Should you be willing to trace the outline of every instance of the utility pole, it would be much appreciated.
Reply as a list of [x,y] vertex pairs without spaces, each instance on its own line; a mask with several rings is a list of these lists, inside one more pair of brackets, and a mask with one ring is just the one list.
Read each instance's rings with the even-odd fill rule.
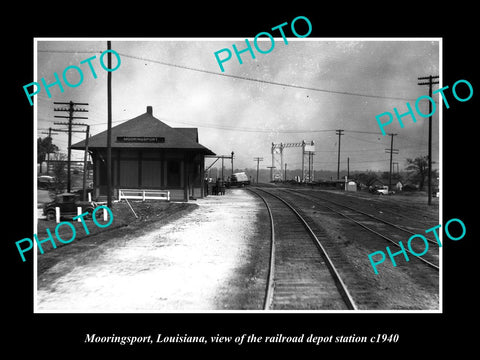
[[234,157],[234,153],[232,150],[231,155],[231,168],[232,172],[231,170],[231,174],[233,177],[234,170],[233,161]]
[[[85,124],[80,124],[76,123],[71,125],[86,126],[88,130],[73,130],[73,128],[70,132],[88,133],[87,134],[86,144],[86,148],[84,158],[84,168],[83,189],[83,198],[85,201],[85,187],[86,181],[85,176],[87,156],[88,148],[89,125]],[[68,132],[70,131],[69,130],[61,129],[53,129],[51,130],[63,132]],[[68,125],[68,123],[65,123],[55,122],[55,124],[60,125]]]
[[72,125],[79,125],[72,122],[75,119],[88,119],[88,117],[74,116],[73,115],[74,112],[88,112],[88,110],[82,109],[75,109],[74,106],[79,105],[85,106],[89,103],[75,103],[71,101],[67,103],[63,102],[54,102],[54,104],[61,105],[69,105],[69,108],[54,108],[54,111],[65,111],[69,113],[69,116],[60,116],[54,115],[55,118],[68,118],[68,123],[56,123],[54,124],[67,125],[68,127],[68,152],[67,173],[67,192],[71,192],[71,143]]
[[88,150],[89,138],[90,126],[86,124],[86,131],[85,129],[86,135],[85,143],[84,160],[83,180],[83,201],[87,201],[86,192],[86,184],[88,168],[87,163]]
[[[52,133],[52,129],[51,126],[48,130],[48,133],[44,132],[41,133],[44,134],[48,134],[48,136],[52,141],[52,135],[58,135],[58,133]],[[49,162],[50,164],[49,156],[50,152],[47,152],[47,176],[49,173]],[[40,167],[40,174],[41,172],[41,165]]]
[[287,163],[285,163],[284,166],[285,170],[284,168],[284,181],[288,180],[287,179]]
[[263,161],[263,157],[254,157],[254,161],[257,161],[257,167],[256,180],[256,184],[258,184],[259,178],[259,162],[262,161]]
[[[393,162],[393,168],[395,169],[395,166],[397,170],[396,171],[397,175],[399,175],[399,163],[397,162]],[[395,170],[393,171],[395,172]]]
[[339,130],[341,129],[337,130],[336,129],[336,133],[339,137],[338,142],[338,154],[337,171],[337,180],[341,179],[340,178],[340,174],[339,176],[340,170],[340,151],[341,137],[343,134],[344,130]]
[[[432,160],[432,104],[429,100],[429,124],[428,147],[428,205],[431,205],[431,196],[432,192],[431,185]],[[429,97],[432,98],[432,86],[435,84],[439,84],[439,81],[433,81],[433,79],[437,79],[440,77],[431,75],[427,77],[418,77],[418,80],[428,80],[428,82],[419,82],[418,85],[429,85]]]
[[390,161],[389,180],[389,192],[391,189],[392,169],[392,160],[393,154],[398,154],[399,149],[394,149],[393,146],[393,137],[397,135],[398,134],[389,134],[391,137],[391,145],[390,149],[385,149],[386,154],[387,153],[390,153]]
[[311,182],[313,181],[313,177],[315,177],[311,174],[314,174],[314,155],[315,155],[314,151],[311,151],[309,150],[304,152],[308,154],[308,181]]
[[224,158],[222,155],[221,160],[222,160],[221,171],[221,176],[223,182],[224,179]]
[[301,182],[303,183],[305,180],[305,169],[304,165],[305,151],[305,147],[306,143],[304,139],[302,142],[302,165],[301,172],[302,170],[301,177]]
[[[82,132],[86,133],[84,159],[83,180],[82,182],[83,194],[83,200],[85,201],[87,200],[86,195],[86,182],[88,169],[87,162],[88,149],[89,139],[90,125],[84,124],[80,124],[76,123],[71,125],[84,126],[85,126],[87,130],[71,130],[71,132]],[[57,129],[51,129],[51,130],[68,132],[67,131],[69,130]],[[54,124],[61,125],[67,125],[67,123],[56,123]]]
[[347,157],[347,179],[350,178],[349,173],[349,157]]
[[[112,169],[111,146],[111,138],[112,116],[112,110],[111,87],[111,71],[107,71],[107,207],[110,208],[112,207]],[[107,56],[107,63],[108,69],[112,69],[111,62],[111,53],[112,52],[108,51]],[[111,50],[111,41],[107,41],[107,50]]]
[[[270,168],[270,178],[272,182],[273,180],[273,170],[275,167],[275,156],[276,148],[274,143],[272,143],[271,154],[272,152],[272,162],[271,167],[266,167],[269,168]],[[283,148],[283,144],[281,142],[279,147],[278,148],[280,150],[281,158],[282,159]]]

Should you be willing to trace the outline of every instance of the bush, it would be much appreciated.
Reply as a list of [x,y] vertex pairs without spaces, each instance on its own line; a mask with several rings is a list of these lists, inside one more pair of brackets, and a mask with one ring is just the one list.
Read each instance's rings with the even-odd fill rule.
[[408,185],[403,186],[402,191],[415,191],[419,190],[415,186],[411,184],[406,184]]

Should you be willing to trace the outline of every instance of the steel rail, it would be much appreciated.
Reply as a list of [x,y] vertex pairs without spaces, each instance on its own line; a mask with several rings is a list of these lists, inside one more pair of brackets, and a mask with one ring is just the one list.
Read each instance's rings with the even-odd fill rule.
[[249,189],[253,193],[257,195],[264,203],[267,209],[270,218],[271,236],[270,252],[269,261],[269,267],[267,279],[266,294],[265,296],[263,309],[268,310],[272,307],[274,289],[275,285],[274,280],[275,255],[275,230],[274,226],[273,215],[270,207],[265,198],[253,190]]
[[[403,227],[383,219],[377,217],[373,215],[351,207],[331,200],[320,197],[315,194],[316,195],[311,195],[311,197],[325,201],[329,202],[338,206],[357,212],[388,225],[394,227],[411,235],[415,235],[417,234]],[[306,194],[302,194],[300,191],[293,189],[286,189],[286,191],[293,192],[300,195],[304,195]],[[433,244],[437,244],[437,242],[426,238],[428,242],[432,243]]]
[[[291,204],[286,201],[282,198],[272,193],[267,191],[260,188],[256,188],[254,189],[259,190],[271,196],[276,198],[286,205],[296,216],[304,226],[312,239],[319,250],[326,263],[329,270],[333,278],[337,288],[343,299],[346,305],[349,310],[358,310],[357,306],[341,277],[327,253],[325,249],[311,228],[306,221]],[[251,191],[261,198],[266,204],[266,199],[261,195],[253,190],[249,189]],[[272,229],[272,233],[274,233],[273,222],[273,217],[270,210]]]
[[[419,209],[415,207],[411,206],[409,206],[407,202],[402,200],[397,200],[397,204],[408,208],[415,211],[419,211]],[[402,214],[400,216],[409,220],[414,221],[420,223],[426,223],[426,220],[422,220],[410,217]],[[368,200],[379,205],[385,204],[377,199],[369,197]],[[348,194],[343,194],[346,196],[359,199],[366,199],[366,197],[364,196],[355,196]],[[423,216],[426,218],[433,220],[438,220],[433,218],[429,215],[425,214]],[[387,212],[396,213],[392,210],[384,210]],[[323,190],[319,190],[322,191],[323,193]]]
[[[398,247],[401,248],[396,241],[391,239],[371,228],[363,224],[347,215],[344,214],[324,204],[319,205],[328,209],[333,212],[338,214],[352,221],[358,225],[371,232],[379,236]],[[429,266],[438,270],[439,270],[439,266],[436,265],[414,254],[407,249],[404,250],[414,256],[419,260],[423,262]],[[305,195],[295,192],[295,194],[313,202],[319,204],[319,201],[315,201]],[[318,197],[314,197],[318,199]]]

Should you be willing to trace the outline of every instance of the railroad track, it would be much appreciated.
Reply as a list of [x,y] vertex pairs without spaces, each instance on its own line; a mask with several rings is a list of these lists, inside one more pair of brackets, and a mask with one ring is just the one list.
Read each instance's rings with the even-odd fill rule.
[[[376,221],[386,224],[408,234],[413,235],[418,234],[418,232],[414,232],[404,227],[381,218],[370,213],[365,212],[361,210],[323,197],[316,194],[312,194],[310,193],[308,198],[312,198],[320,200],[351,211],[365,216]],[[305,197],[305,193],[297,190],[291,189],[285,190]],[[428,241],[433,244],[438,245],[437,242],[427,238]],[[422,232],[430,227],[426,227],[422,230],[417,228]]]
[[[358,200],[364,199],[370,204],[374,206],[377,210],[381,210],[385,213],[395,217],[402,218],[406,220],[411,223],[413,222],[416,223],[421,224],[421,226],[429,226],[426,224],[432,221],[434,222],[438,221],[438,217],[433,217],[430,215],[424,213],[420,214],[418,208],[410,206],[403,200],[395,199],[398,204],[395,209],[385,209],[384,207],[385,203],[381,200],[383,196],[379,194],[377,198],[363,194],[351,195],[353,194],[343,193],[342,195],[336,194],[336,196],[346,197]],[[404,214],[397,212],[403,208],[407,208],[412,216],[408,216]],[[416,213],[419,216],[415,216]],[[321,192],[322,190],[318,191]]]
[[[393,245],[399,248],[399,241],[405,244],[410,236],[416,234],[408,229],[357,209],[351,207],[314,194],[309,193],[308,195],[300,191],[288,189],[289,190],[279,190],[284,193],[287,193],[319,206],[323,207],[347,219],[360,226],[364,229],[387,241],[389,246]],[[412,255],[411,258],[417,259],[428,266],[439,271],[438,258],[438,246],[437,242],[427,238],[427,242],[434,244],[429,247],[429,251],[422,257],[418,257],[406,250]],[[421,253],[424,249],[424,245],[417,242],[411,242],[412,248],[416,253]],[[385,235],[386,229],[378,230],[380,224],[387,225],[389,236]],[[333,208],[331,205],[337,206],[337,209]],[[337,210],[342,207],[343,211]],[[427,235],[422,232],[421,235]],[[378,250],[383,250],[379,248]]]
[[268,191],[258,188],[249,188],[249,190],[261,198],[265,204],[270,216],[271,230],[271,240],[270,263],[266,294],[263,309],[290,310],[356,310],[357,306],[329,256],[307,221],[293,206],[280,197]]

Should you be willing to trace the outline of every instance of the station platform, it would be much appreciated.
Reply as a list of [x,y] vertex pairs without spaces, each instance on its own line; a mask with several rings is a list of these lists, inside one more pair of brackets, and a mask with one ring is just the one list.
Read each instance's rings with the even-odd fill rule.
[[[263,208],[260,200],[246,189],[228,189],[225,195],[208,197],[196,200],[198,207],[185,215],[163,225],[150,224],[140,231],[130,232],[126,229],[121,231],[112,231],[111,236],[100,244],[78,252],[72,251],[76,243],[54,250],[65,252],[63,259],[46,271],[38,279],[36,312],[200,312],[229,309],[259,309],[262,305],[266,263],[257,260],[264,257],[258,253],[269,249],[267,245],[258,241],[258,216]],[[245,291],[250,295],[246,298]]]

